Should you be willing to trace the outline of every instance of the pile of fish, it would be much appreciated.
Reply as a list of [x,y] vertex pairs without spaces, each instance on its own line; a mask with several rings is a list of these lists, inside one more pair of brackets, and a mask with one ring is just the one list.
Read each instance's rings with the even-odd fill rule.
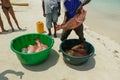
[[28,45],[28,47],[26,48],[22,48],[22,52],[24,53],[28,53],[39,52],[46,49],[48,46],[40,42],[41,41],[37,38],[36,40],[35,38],[35,44],[33,45]]
[[69,30],[74,29],[80,26],[85,20],[86,15],[87,11],[82,8],[77,12],[77,14],[75,16],[65,23],[64,23],[61,25],[56,25],[56,30],[60,30],[61,28],[65,30]]
[[73,56],[86,56],[87,54],[87,50],[85,49],[86,47],[85,43],[81,43],[81,44],[76,45],[71,48],[72,49],[66,50],[66,53]]

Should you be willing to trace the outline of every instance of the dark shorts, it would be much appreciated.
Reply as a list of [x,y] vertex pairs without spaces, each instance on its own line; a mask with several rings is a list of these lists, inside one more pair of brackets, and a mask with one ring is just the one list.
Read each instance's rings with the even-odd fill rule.
[[[85,40],[83,30],[83,24],[80,25],[80,26],[74,29],[75,33],[78,35],[79,39],[81,39]],[[67,39],[70,34],[72,30],[64,30],[66,31],[63,30],[61,38],[61,41],[65,40],[66,39]]]

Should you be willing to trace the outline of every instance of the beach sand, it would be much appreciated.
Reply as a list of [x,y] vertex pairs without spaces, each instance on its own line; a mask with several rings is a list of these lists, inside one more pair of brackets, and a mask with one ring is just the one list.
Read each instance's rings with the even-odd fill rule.
[[[33,33],[37,33],[36,28],[36,22],[39,21],[43,21],[45,25],[45,19],[42,14],[41,1],[35,0],[27,0],[27,1],[29,4],[29,6],[22,7],[18,6],[13,6],[15,11],[16,17],[17,18],[20,25],[23,30],[21,31],[19,31],[13,21],[14,29],[15,27],[15,32],[11,32],[11,29],[3,13],[1,13],[2,18],[4,22],[5,29],[9,30],[9,32],[1,34],[0,35],[0,80],[119,80],[120,78],[119,73],[120,75],[120,45],[112,40],[89,29],[91,26],[87,26],[85,23],[85,27],[84,31],[86,40],[92,44],[95,48],[95,54],[91,57],[87,63],[79,66],[75,66],[67,64],[63,61],[63,58],[62,53],[59,52],[59,46],[61,42],[60,40],[61,30],[57,32],[58,38],[54,38],[55,42],[52,48],[51,53],[48,59],[44,63],[34,66],[26,66],[21,64],[18,59],[14,52],[10,49],[10,41],[16,37],[24,34]],[[69,37],[70,38],[78,38],[73,31]],[[59,24],[62,22],[63,18],[63,12],[59,18]],[[45,26],[45,30],[47,33],[47,30]],[[0,11],[2,11],[1,8]],[[18,75],[23,75],[21,76]]]
[[87,14],[86,21],[84,22],[85,24],[90,26],[89,28],[94,31],[104,36],[106,36],[111,39],[120,44],[120,37],[117,36],[120,35],[120,26],[119,28],[120,22],[119,23],[120,19],[120,13],[119,9],[120,5],[119,6],[120,1],[118,0],[113,0],[115,1],[111,0],[103,0],[95,1],[97,0],[93,0],[88,4],[90,5],[86,5],[85,8],[87,10]]

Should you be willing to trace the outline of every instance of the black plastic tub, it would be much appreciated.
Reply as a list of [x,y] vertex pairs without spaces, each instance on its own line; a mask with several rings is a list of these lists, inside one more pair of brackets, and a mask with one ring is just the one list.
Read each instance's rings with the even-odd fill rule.
[[84,41],[84,42],[86,46],[87,54],[86,56],[74,56],[70,55],[67,53],[66,52],[67,49],[70,49],[74,46],[83,42],[83,41],[82,41],[78,39],[67,39],[69,40],[64,40],[60,45],[60,51],[62,52],[64,61],[70,64],[75,65],[80,65],[87,62],[92,55],[93,55],[95,50],[93,45],[90,43],[86,41]]

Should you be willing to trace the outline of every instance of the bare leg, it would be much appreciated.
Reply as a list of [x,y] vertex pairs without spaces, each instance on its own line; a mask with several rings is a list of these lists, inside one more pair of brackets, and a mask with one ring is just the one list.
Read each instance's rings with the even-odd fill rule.
[[8,31],[4,29],[4,28],[3,22],[0,15],[0,24],[2,32],[6,32]]
[[56,32],[56,25],[57,25],[55,21],[54,23],[54,37],[56,38],[57,37]]
[[48,32],[49,37],[51,34],[51,30],[52,29],[48,28],[49,34]]
[[19,30],[21,30],[21,28],[20,28],[17,20],[14,13],[13,8],[11,8],[10,7],[9,12],[14,20]]
[[14,29],[10,20],[10,17],[8,11],[5,9],[3,9],[3,11],[7,19],[10,26],[11,26],[12,32],[14,32]]
[[8,31],[4,29],[3,24],[0,25],[1,27],[2,32],[8,32]]

